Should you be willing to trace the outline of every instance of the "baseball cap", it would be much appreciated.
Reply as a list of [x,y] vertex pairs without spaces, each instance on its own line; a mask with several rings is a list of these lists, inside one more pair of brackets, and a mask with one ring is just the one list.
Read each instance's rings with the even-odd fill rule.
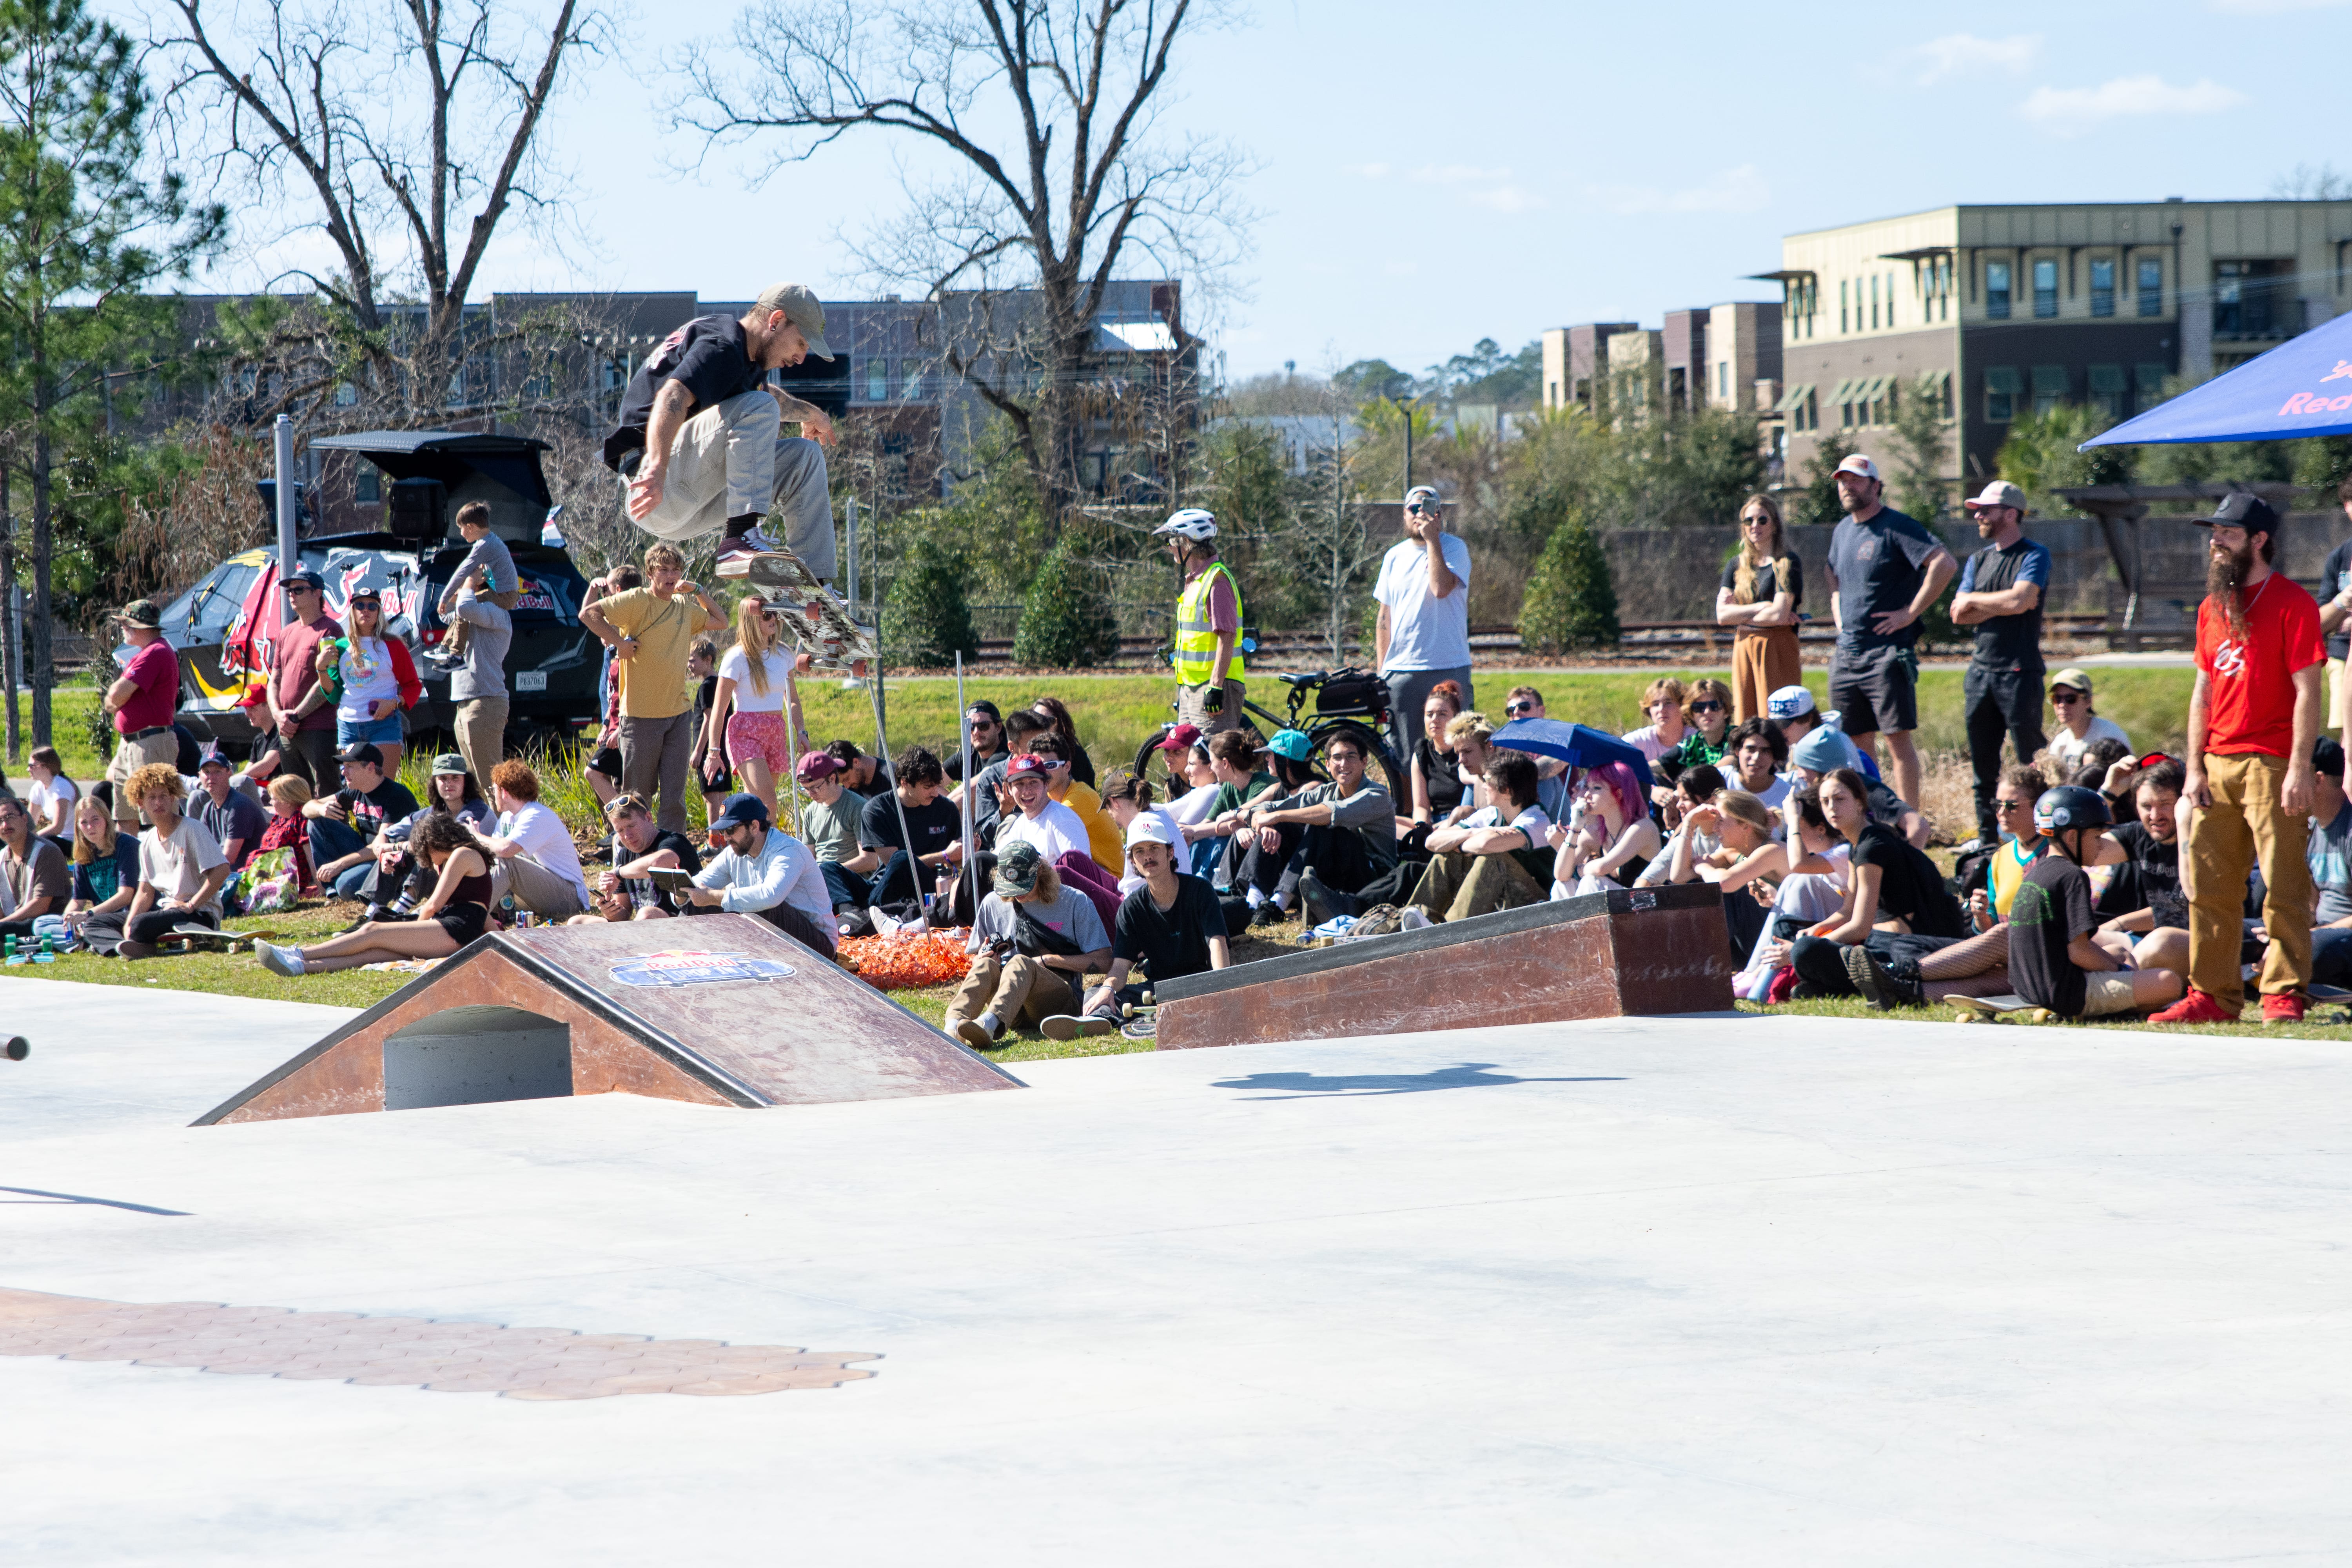
[[824,308],[812,289],[801,283],[775,283],[761,290],[755,302],[755,309],[762,313],[782,310],[806,338],[811,354],[829,362],[835,357],[824,336],[825,319]]
[[338,761],[347,763],[357,763],[382,767],[383,759],[381,750],[373,743],[362,742],[347,746],[338,753]]
[[1793,765],[1815,773],[1825,773],[1848,764],[1844,739],[1836,731],[1824,726],[1814,730],[1800,741],[1790,751],[1790,759]]
[[1865,456],[1855,452],[1844,458],[1833,472],[1840,474],[1855,474],[1873,480],[1878,480],[1881,477],[1873,461]]
[[1025,840],[1018,840],[998,853],[992,887],[997,894],[1010,898],[1032,893],[1045,865],[1037,846]]
[[968,716],[974,713],[982,714],[992,721],[1002,723],[1003,714],[997,705],[987,700],[974,700],[966,705],[965,711]]
[[2092,679],[2086,671],[2077,667],[2070,667],[2060,670],[2050,678],[2049,684],[2053,688],[2061,686],[2082,692],[2085,696],[2094,695]]
[[1291,729],[1279,730],[1265,744],[1255,749],[1261,754],[1270,752],[1294,762],[1305,763],[1312,754],[1312,742],[1306,733]]
[[2260,497],[2246,491],[2234,491],[2222,498],[2210,516],[2194,521],[2200,526],[2226,525],[2238,527],[2252,532],[2259,531],[2275,534],[2281,522],[2278,514]]
[[325,582],[318,572],[305,568],[286,574],[281,581],[281,588],[290,588],[298,586],[307,586],[312,589],[323,591]]
[[150,629],[160,628],[160,611],[152,600],[143,598],[129,603],[111,618],[126,625]]
[[466,761],[460,753],[450,752],[436,754],[431,762],[430,772],[433,775],[461,775],[468,772]]
[[1181,723],[1171,728],[1156,749],[1166,752],[1186,751],[1199,742],[1202,732],[1198,726],[1189,723]]
[[374,586],[362,585],[352,589],[348,595],[347,603],[355,604],[364,601],[380,603],[382,596],[381,589]]
[[198,762],[200,771],[205,767],[216,765],[226,771],[234,771],[231,763],[217,744],[209,744],[200,752]]
[[802,755],[795,765],[795,776],[803,783],[819,782],[834,776],[843,771],[841,763],[825,752],[811,752]]
[[[2317,773],[2340,780],[2344,776],[2346,757],[2344,748],[2331,737],[2321,735],[2315,740],[2313,753],[2313,767]],[[1145,819],[1139,817],[1139,825]]]
[[1029,776],[1044,776],[1051,772],[1046,759],[1032,753],[1024,752],[1013,758],[1006,767],[1007,780]]
[[1816,701],[1809,689],[1801,685],[1792,685],[1773,690],[1768,699],[1767,709],[1768,716],[1775,720],[1784,720],[1817,712]]
[[1174,847],[1176,841],[1165,819],[1154,812],[1139,813],[1129,824],[1125,835],[1125,847],[1129,853],[1138,844],[1149,842]]
[[739,793],[728,797],[718,816],[712,818],[709,825],[714,830],[740,826],[768,826],[770,821],[767,808],[759,796],[749,793]]
[[1404,503],[1408,508],[1417,500],[1442,502],[1442,498],[1435,487],[1427,485],[1415,485],[1409,489],[1404,498]]
[[2013,509],[2021,512],[2027,510],[2027,498],[2021,488],[2008,481],[1995,480],[1990,482],[1979,495],[1963,502],[1966,509],[1999,507]]

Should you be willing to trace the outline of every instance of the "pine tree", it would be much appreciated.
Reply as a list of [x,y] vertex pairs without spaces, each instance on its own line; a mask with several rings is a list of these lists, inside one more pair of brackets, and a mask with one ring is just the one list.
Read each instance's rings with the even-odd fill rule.
[[1043,668],[1086,668],[1117,647],[1116,625],[1106,612],[1095,574],[1065,541],[1051,550],[1041,563],[1025,593],[1013,650],[1015,664]]
[[1613,647],[1620,637],[1616,593],[1606,554],[1581,510],[1571,510],[1567,519],[1551,535],[1529,576],[1521,611],[1520,630],[1524,643],[1547,653],[1587,647]]
[[909,665],[950,666],[961,652],[968,660],[978,657],[977,640],[965,589],[966,574],[962,562],[931,540],[918,540],[908,552],[889,587],[881,616],[880,636],[889,658]]

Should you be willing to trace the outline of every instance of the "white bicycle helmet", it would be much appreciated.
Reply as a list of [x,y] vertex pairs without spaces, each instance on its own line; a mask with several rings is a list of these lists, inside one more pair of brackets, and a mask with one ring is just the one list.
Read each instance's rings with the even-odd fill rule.
[[1153,531],[1154,536],[1179,536],[1196,542],[1213,541],[1217,535],[1217,526],[1213,513],[1204,509],[1193,508],[1177,511]]

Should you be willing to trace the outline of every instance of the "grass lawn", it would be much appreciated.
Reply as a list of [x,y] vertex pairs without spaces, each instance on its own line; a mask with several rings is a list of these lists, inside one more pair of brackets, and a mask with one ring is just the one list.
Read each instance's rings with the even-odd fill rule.
[[[2027,1026],[2112,1031],[2135,1030],[2162,1034],[2184,1032],[2246,1037],[2327,1039],[2341,1042],[2347,1038],[2347,1012],[2342,1008],[2314,1009],[2305,1023],[2272,1026],[2262,1022],[2259,1003],[2251,994],[2239,1023],[2150,1026],[2142,1019],[2130,1016]],[[1770,1016],[1801,1015],[1861,1019],[1890,1024],[1958,1021],[1959,1009],[1948,1005],[1876,1012],[1859,997],[1794,1000],[1772,1006],[1740,1002],[1738,1011]]]
[[[290,980],[269,972],[255,955],[212,952],[130,961],[84,952],[60,955],[50,964],[27,963],[0,972],[7,980],[61,980],[106,984],[171,989],[363,1008],[394,993],[415,975],[355,970]],[[336,901],[308,906],[289,914],[229,920],[226,930],[276,931],[296,942],[316,942],[340,931],[362,913],[357,902]]]

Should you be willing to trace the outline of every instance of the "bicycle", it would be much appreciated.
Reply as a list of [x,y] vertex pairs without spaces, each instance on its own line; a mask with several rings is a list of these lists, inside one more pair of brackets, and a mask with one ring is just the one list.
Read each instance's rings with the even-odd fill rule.
[[[1244,697],[1241,707],[1271,729],[1302,730],[1318,750],[1335,736],[1346,735],[1355,740],[1366,755],[1368,773],[1376,768],[1401,813],[1410,810],[1409,773],[1392,748],[1395,737],[1387,684],[1377,673],[1353,667],[1276,677],[1289,688],[1286,719]],[[1174,768],[1174,759],[1160,746],[1177,725],[1172,720],[1144,741],[1133,764],[1136,774],[1153,784],[1155,801],[1164,802],[1186,793],[1191,786]],[[1315,708],[1311,716],[1301,713],[1311,700]]]

